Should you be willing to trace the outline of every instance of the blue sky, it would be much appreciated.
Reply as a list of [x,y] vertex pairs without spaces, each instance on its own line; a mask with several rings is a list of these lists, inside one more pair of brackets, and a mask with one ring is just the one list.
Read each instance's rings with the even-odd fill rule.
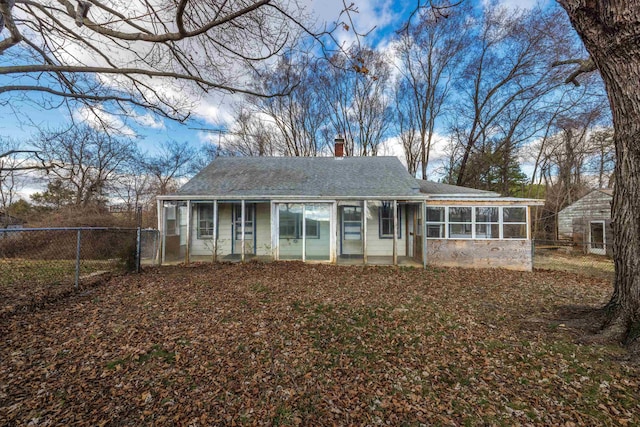
[[[185,124],[152,116],[143,111],[134,111],[135,120],[122,129],[133,138],[142,152],[153,152],[161,141],[169,139],[190,143],[196,146],[217,141],[219,134],[203,131],[199,129],[225,129],[230,123],[230,106],[235,97],[227,94],[214,93],[197,101],[191,119]],[[82,111],[69,111],[65,108],[44,110],[15,96],[7,103],[7,93],[0,97],[0,137],[17,140],[24,144],[28,144],[30,138],[40,128],[56,128],[68,125],[71,121],[72,116],[81,121],[83,117]],[[382,48],[388,43],[391,34],[400,27],[415,4],[414,2],[383,0],[355,1],[355,6],[359,12],[351,15],[355,22],[355,27],[361,32],[373,30],[364,40],[366,44]],[[334,22],[344,6],[342,0],[304,0],[307,8],[317,18],[318,22]],[[532,0],[505,0],[503,4],[520,7],[532,7],[536,2]],[[337,35],[345,42],[353,40],[352,32],[338,31]],[[8,54],[0,57],[0,65],[7,65]],[[392,148],[387,154],[402,154]],[[0,83],[7,82],[8,78],[0,77]]]

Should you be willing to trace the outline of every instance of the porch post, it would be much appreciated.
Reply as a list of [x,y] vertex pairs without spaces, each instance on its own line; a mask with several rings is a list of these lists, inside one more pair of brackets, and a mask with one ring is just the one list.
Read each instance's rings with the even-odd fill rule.
[[270,204],[270,209],[271,231],[271,251],[273,260],[278,260],[279,231],[277,218],[279,217],[277,212],[276,205],[271,199]]
[[367,200],[363,200],[362,214],[363,216],[362,225],[363,229],[362,232],[363,240],[362,238],[363,244],[363,264],[367,265]]
[[191,233],[191,229],[192,205],[191,200],[187,200],[187,218],[186,225],[187,229],[186,234],[185,260],[185,263],[188,264],[190,263],[190,251]]
[[421,202],[420,210],[422,208],[422,225],[423,229],[422,236],[423,242],[422,240],[423,258],[423,269],[426,269],[427,263],[427,241],[428,243],[427,235],[426,204],[425,202]]
[[241,262],[245,262],[245,201],[244,198],[241,202]]
[[213,234],[212,238],[213,242],[212,249],[213,253],[212,254],[212,262],[217,262],[217,244],[218,224],[217,226],[218,220],[218,203],[216,199],[213,202],[213,231],[212,229]]
[[398,225],[397,204],[397,200],[394,199],[393,202],[393,265],[397,265],[398,261],[397,248],[397,239]]
[[165,222],[164,215],[164,205],[162,200],[157,200],[158,224],[159,235],[160,241],[157,250],[156,257],[158,264],[164,263],[165,253],[165,234],[166,232],[164,222]]
[[306,204],[303,203],[302,206],[302,261],[305,262],[306,260]]

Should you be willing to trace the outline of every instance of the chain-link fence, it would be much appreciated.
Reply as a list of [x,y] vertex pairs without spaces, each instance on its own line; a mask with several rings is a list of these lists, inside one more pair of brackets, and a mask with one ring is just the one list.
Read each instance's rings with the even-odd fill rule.
[[556,270],[569,272],[606,279],[614,279],[614,264],[611,254],[611,248],[603,242],[593,242],[542,240],[535,240],[534,245],[534,268],[539,269]]
[[141,264],[153,264],[158,252],[159,240],[158,230],[130,228],[39,228],[35,229],[0,229],[0,315],[25,307],[41,304],[46,301],[65,295],[89,283],[100,279],[104,274],[109,273],[139,270]]

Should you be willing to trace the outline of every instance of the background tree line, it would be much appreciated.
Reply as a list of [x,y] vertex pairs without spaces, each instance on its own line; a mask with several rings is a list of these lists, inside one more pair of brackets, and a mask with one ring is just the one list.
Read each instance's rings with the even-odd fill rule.
[[[503,195],[546,198],[547,204],[540,214],[539,228],[552,234],[554,214],[586,192],[589,187],[610,187],[613,183],[612,134],[604,89],[598,75],[588,76],[579,87],[565,84],[567,71],[552,64],[585,54],[564,13],[556,7],[515,10],[493,4],[480,8],[464,4],[446,10],[446,18],[438,8],[417,9],[416,15],[381,48],[373,49],[357,42],[341,52],[323,56],[291,49],[269,66],[255,67],[250,90],[233,108],[234,121],[216,143],[197,150],[193,144],[166,139],[153,154],[139,153],[133,141],[84,126],[43,131],[32,139],[32,147],[49,167],[42,170],[47,189],[32,196],[32,203],[46,208],[105,209],[108,204],[129,213],[141,206],[154,210],[153,196],[174,191],[182,181],[217,156],[312,156],[332,154],[334,136],[345,136],[345,155],[361,156],[390,155],[392,146],[401,151],[409,172],[416,177],[495,191]],[[17,172],[7,168],[1,174],[3,210],[8,210],[20,185]],[[24,159],[24,155],[16,154],[3,161]],[[262,97],[262,93],[276,93],[284,96]]]

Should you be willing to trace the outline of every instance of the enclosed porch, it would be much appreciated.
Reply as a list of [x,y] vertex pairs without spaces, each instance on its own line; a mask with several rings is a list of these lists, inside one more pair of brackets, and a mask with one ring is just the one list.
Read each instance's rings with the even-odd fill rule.
[[159,258],[161,263],[220,262],[241,262],[255,259],[263,261],[278,260],[294,260],[343,264],[402,265],[423,266],[422,202],[391,200],[294,201],[286,200],[162,200],[158,202],[159,226],[162,233],[162,243]]

